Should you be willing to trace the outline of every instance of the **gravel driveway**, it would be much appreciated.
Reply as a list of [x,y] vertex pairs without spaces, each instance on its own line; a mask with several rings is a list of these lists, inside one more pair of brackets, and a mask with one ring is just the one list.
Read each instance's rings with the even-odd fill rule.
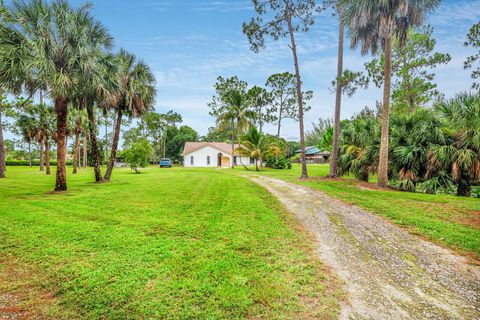
[[409,234],[403,230],[378,216],[330,197],[321,192],[272,178],[256,176],[251,179],[267,189],[279,199],[286,207],[318,239],[317,248],[323,262],[330,266],[344,282],[344,288],[347,293],[348,301],[342,308],[340,319],[480,319],[480,267],[466,263],[466,259],[448,250]]

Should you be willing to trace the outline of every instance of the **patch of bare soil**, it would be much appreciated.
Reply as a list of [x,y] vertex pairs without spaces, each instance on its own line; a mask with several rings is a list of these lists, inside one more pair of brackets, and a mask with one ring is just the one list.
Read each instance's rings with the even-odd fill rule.
[[466,258],[458,255],[451,251],[415,236],[381,218],[355,206],[346,204],[321,192],[268,177],[253,177],[252,180],[263,186],[278,198],[285,206],[317,239],[316,246],[321,258],[344,282],[349,301],[342,306],[341,319],[480,319],[480,266],[469,264]]
[[0,257],[0,263],[2,267],[0,270],[0,320],[15,320],[38,319],[47,319],[48,317],[43,314],[43,310],[48,306],[54,304],[55,300],[51,293],[41,290],[34,284],[36,275],[36,272],[28,266],[21,266],[11,259]]

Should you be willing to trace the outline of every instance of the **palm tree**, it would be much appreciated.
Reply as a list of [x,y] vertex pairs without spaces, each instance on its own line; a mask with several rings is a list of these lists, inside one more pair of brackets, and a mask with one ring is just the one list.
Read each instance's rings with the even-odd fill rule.
[[391,145],[393,150],[390,174],[396,181],[395,185],[399,190],[416,192],[418,182],[423,182],[427,171],[427,155],[432,144],[442,144],[446,142],[441,128],[442,124],[438,119],[433,111],[429,109],[419,109],[412,113],[393,114],[391,118]]
[[69,115],[71,120],[72,126],[72,132],[74,136],[74,147],[73,170],[72,174],[76,174],[79,162],[80,154],[80,134],[86,134],[88,125],[88,118],[85,109],[72,108]]
[[346,122],[342,125],[341,144],[338,163],[338,175],[344,175],[350,173],[354,175],[358,180],[368,182],[369,176],[377,171],[378,165],[379,135],[378,118],[369,112],[364,112],[351,121]]
[[392,68],[392,42],[394,37],[398,38],[400,45],[404,45],[408,32],[411,27],[419,26],[423,23],[425,14],[433,10],[440,2],[440,0],[398,0],[394,1],[374,0],[365,0],[361,1],[353,0],[340,0],[339,4],[342,14],[341,18],[348,27],[350,31],[351,47],[354,48],[361,44],[361,54],[366,54],[369,50],[374,54],[377,52],[379,47],[383,47],[384,55],[384,86],[382,110],[381,142],[377,184],[381,187],[386,187],[388,183],[389,125],[390,107],[390,99]]
[[473,94],[463,93],[450,100],[435,106],[445,127],[444,132],[446,136],[445,144],[440,144],[434,145],[430,148],[428,156],[428,169],[426,175],[427,179],[438,176],[442,171],[450,173],[452,178],[457,184],[457,196],[470,196],[472,184],[480,182],[480,93]]
[[267,150],[267,145],[263,135],[253,126],[251,126],[248,132],[244,135],[242,139],[242,143],[234,150],[242,156],[249,157],[255,159],[256,171],[259,171],[259,167],[258,165],[260,158],[261,160],[263,155]]
[[24,113],[18,115],[16,122],[16,126],[17,132],[23,139],[28,145],[29,162],[29,166],[32,167],[32,156],[31,145],[33,140],[34,142],[36,135],[36,130],[35,119],[29,115]]
[[[255,118],[255,112],[250,109],[249,101],[244,93],[243,93],[238,90],[232,90],[226,93],[224,100],[224,105],[221,107],[219,115],[217,119],[217,124],[220,125],[226,126],[230,125],[232,130],[231,143],[232,141],[232,159],[234,159],[234,153],[236,136],[240,140],[241,133],[245,132],[252,124]],[[231,166],[234,167],[234,161],[232,160]],[[239,140],[237,144],[241,144]]]
[[153,106],[156,93],[155,84],[155,78],[149,67],[141,61],[137,61],[136,57],[132,54],[122,49],[118,56],[118,63],[119,67],[117,76],[118,76],[120,86],[116,94],[114,94],[110,104],[116,111],[116,116],[114,132],[110,155],[107,170],[104,176],[104,180],[109,181],[114,167],[120,134],[122,118],[124,113],[131,117],[136,117],[140,116]]
[[86,109],[88,118],[88,128],[90,144],[93,160],[95,179],[96,182],[102,182],[103,178],[101,172],[101,167],[97,137],[98,125],[95,114],[97,108],[106,110],[111,107],[111,102],[119,90],[118,67],[117,68],[118,60],[114,55],[108,54],[100,54],[98,58],[95,62],[95,69],[104,76],[93,80],[88,78],[88,74],[84,74],[85,78],[82,77],[82,85],[74,102],[82,108]]
[[[47,92],[54,102],[57,121],[57,166],[55,191],[67,191],[66,164],[66,144],[68,104],[74,92],[78,92],[78,85],[82,83],[82,79],[91,82],[99,82],[103,77],[102,71],[97,68],[98,57],[104,49],[110,47],[112,40],[104,26],[94,19],[90,12],[91,5],[86,3],[74,9],[66,0],[55,0],[49,4],[43,0],[34,0],[30,2],[14,1],[11,6],[5,9],[5,14],[8,18],[8,22],[1,25],[0,30],[0,81],[7,82],[17,79],[27,87],[32,76],[42,82],[42,86],[48,88]],[[29,91],[38,90],[38,86]]]

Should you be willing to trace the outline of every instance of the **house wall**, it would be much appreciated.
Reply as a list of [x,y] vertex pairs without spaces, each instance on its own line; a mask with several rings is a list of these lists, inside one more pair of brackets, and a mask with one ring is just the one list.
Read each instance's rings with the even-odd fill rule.
[[[184,167],[217,167],[217,158],[219,153],[222,153],[222,157],[226,157],[229,158],[231,164],[232,159],[233,158],[229,155],[209,146],[205,146],[205,147],[185,155],[184,156],[184,162],[183,160]],[[243,164],[248,165],[250,164],[250,157],[241,157]],[[207,163],[207,157],[210,156],[210,164]],[[191,162],[191,158],[193,155],[193,165]],[[241,165],[240,161],[238,161],[237,165]]]

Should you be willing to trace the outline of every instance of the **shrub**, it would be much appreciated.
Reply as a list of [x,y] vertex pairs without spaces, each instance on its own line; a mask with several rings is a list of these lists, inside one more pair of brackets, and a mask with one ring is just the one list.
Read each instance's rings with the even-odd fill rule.
[[[9,166],[28,166],[30,165],[30,161],[28,160],[6,160],[6,165]],[[32,166],[39,166],[40,164],[40,160],[36,159],[38,160],[32,160]],[[56,166],[57,163],[56,160],[51,160],[50,163],[51,166]],[[69,160],[65,163],[69,166],[73,165],[73,161],[71,160]]]
[[292,168],[292,164],[286,159],[285,158],[281,158],[275,159],[276,158],[271,158],[266,162],[266,166],[275,169],[290,169]]

